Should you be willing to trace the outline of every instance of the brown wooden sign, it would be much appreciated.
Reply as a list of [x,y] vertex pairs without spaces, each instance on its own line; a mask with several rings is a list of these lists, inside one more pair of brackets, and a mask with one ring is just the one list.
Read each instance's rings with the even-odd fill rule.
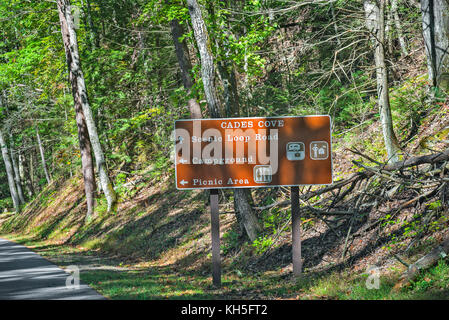
[[332,171],[331,142],[331,118],[327,116],[272,117],[268,118],[238,118],[216,119],[181,120],[175,121],[175,158],[176,184],[178,189],[207,189],[257,187],[306,185],[324,185],[333,183]]

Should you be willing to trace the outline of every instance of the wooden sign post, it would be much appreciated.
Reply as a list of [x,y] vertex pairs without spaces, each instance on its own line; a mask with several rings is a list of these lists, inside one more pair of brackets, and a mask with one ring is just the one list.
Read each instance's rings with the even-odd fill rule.
[[300,216],[299,191],[299,186],[291,186],[291,206],[292,228],[292,254],[293,270],[293,274],[298,277],[300,276],[302,271],[301,250],[301,242],[300,227],[301,223]]
[[302,270],[301,257],[299,185],[327,185],[333,183],[331,148],[331,118],[326,116],[313,116],[249,118],[201,119],[175,120],[175,164],[176,186],[178,190],[199,189],[210,189],[212,252],[212,266],[213,282],[216,287],[221,285],[218,197],[218,188],[243,188],[291,186],[292,216],[292,254],[294,275],[300,276]]
[[216,288],[221,286],[221,269],[220,246],[220,237],[219,214],[219,208],[218,204],[219,202],[219,198],[218,189],[210,189],[210,199],[211,221],[211,228],[212,250],[212,272],[213,284]]

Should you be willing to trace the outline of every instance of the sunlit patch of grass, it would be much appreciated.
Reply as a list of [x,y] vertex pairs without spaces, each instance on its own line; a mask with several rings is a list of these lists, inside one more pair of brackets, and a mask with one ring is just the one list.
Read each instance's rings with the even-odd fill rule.
[[205,284],[205,279],[197,276],[193,279],[191,277],[174,274],[166,274],[160,271],[110,271],[96,270],[92,271],[88,270],[81,273],[81,280],[89,284],[95,289],[105,296],[111,299],[160,300],[163,299],[210,299],[213,295],[206,292],[202,286]]

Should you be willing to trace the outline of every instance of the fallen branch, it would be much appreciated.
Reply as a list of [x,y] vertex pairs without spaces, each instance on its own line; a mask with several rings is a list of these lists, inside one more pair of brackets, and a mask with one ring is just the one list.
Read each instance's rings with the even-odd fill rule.
[[[394,217],[402,210],[409,207],[410,206],[416,202],[421,200],[432,196],[436,194],[441,187],[441,186],[430,191],[420,195],[412,199],[407,201],[402,204],[397,208],[391,210],[391,215],[390,219]],[[372,223],[359,230],[359,231],[353,234],[353,237],[358,236],[376,226],[382,222],[382,220],[377,220]]]
[[414,263],[409,266],[406,272],[402,275],[401,280],[394,288],[399,289],[413,280],[417,277],[420,271],[428,268],[434,265],[441,259],[446,257],[449,253],[449,239],[447,239],[429,253]]
[[391,164],[384,166],[381,170],[393,171],[424,164],[431,164],[443,161],[449,161],[449,149],[446,150],[428,155],[422,156],[413,157],[408,159]]

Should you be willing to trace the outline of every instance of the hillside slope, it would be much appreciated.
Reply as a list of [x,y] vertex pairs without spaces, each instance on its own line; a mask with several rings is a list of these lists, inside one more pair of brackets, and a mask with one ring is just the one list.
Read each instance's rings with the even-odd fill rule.
[[[122,184],[120,201],[116,212],[107,213],[105,199],[98,199],[95,216],[91,221],[85,221],[86,206],[81,176],[55,181],[25,207],[21,214],[0,214],[0,235],[26,244],[56,262],[65,265],[75,256],[82,257],[83,264],[90,264],[86,257],[99,257],[102,272],[94,268],[86,271],[85,276],[97,290],[113,298],[216,297],[233,298],[360,298],[372,296],[372,292],[363,287],[369,268],[375,267],[385,279],[386,291],[378,297],[387,297],[401,273],[405,270],[404,261],[412,263],[448,236],[447,208],[438,197],[424,199],[413,206],[402,210],[390,221],[386,215],[414,197],[412,190],[401,187],[391,191],[384,201],[373,204],[376,188],[390,181],[375,177],[352,187],[341,189],[341,202],[335,207],[329,207],[329,202],[335,201],[335,194],[327,193],[310,199],[306,202],[318,210],[328,210],[322,215],[303,209],[302,244],[305,277],[300,282],[295,281],[291,272],[291,234],[289,224],[288,188],[260,189],[254,193],[256,203],[267,208],[259,211],[259,216],[264,222],[264,234],[252,244],[238,236],[238,225],[232,208],[232,193],[225,191],[220,195],[222,253],[223,259],[224,289],[216,290],[210,287],[210,237],[208,193],[203,191],[177,191],[174,185],[173,169],[156,175],[136,176]],[[365,154],[381,161],[376,145],[381,145],[378,122],[372,120],[344,135],[335,134],[333,152],[336,183],[361,170],[350,161],[360,158],[348,149],[358,148]],[[412,155],[425,154],[431,151],[422,148],[423,142],[435,137],[431,150],[440,150],[446,145],[440,136],[449,122],[448,109],[445,104],[438,104],[422,120],[416,134],[406,145],[405,150]],[[168,281],[167,286],[183,288],[166,294],[137,293],[123,287],[139,287],[139,279],[150,274],[162,276],[153,281]],[[355,215],[333,214],[332,212],[351,212],[357,199],[364,193],[370,196],[361,198],[360,209]],[[432,297],[447,297],[449,293],[443,282]],[[104,285],[107,278],[123,289],[115,291]],[[372,141],[372,149],[363,149],[363,141]],[[302,188],[302,195],[317,189]],[[366,228],[377,221],[381,221],[376,228]],[[406,292],[400,297],[417,297]],[[179,277],[181,284],[170,279]],[[103,270],[114,270],[112,275]],[[193,287],[186,286],[190,281]]]

